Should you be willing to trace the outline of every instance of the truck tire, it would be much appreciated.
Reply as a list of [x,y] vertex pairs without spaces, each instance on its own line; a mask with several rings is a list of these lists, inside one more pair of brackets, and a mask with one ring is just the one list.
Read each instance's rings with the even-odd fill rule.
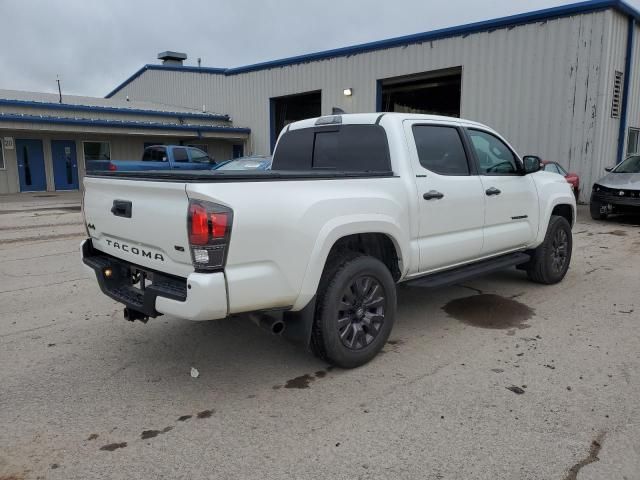
[[311,345],[315,354],[333,365],[345,368],[354,368],[362,365],[373,359],[384,346],[388,339],[395,319],[396,307],[396,286],[392,276],[386,265],[376,258],[353,252],[341,252],[328,262],[318,288],[318,299],[312,332]]
[[604,220],[607,218],[607,214],[601,212],[602,203],[597,201],[592,200],[590,203],[590,214],[593,220]]
[[560,282],[564,277],[569,267],[572,251],[572,236],[571,227],[569,223],[564,217],[552,215],[547,230],[544,242],[536,249],[530,262],[527,266],[527,272],[529,279],[537,283],[548,284],[548,285]]

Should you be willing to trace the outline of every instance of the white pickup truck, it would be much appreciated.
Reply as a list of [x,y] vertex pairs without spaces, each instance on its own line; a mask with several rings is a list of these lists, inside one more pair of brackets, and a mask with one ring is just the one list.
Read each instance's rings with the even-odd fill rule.
[[340,367],[355,367],[372,359],[387,342],[396,314],[396,283],[427,287],[451,284],[498,269],[517,266],[536,282],[551,284],[561,281],[569,268],[576,204],[570,185],[559,175],[541,171],[538,157],[519,158],[512,147],[492,129],[474,122],[445,117],[410,114],[381,113],[326,116],[292,123],[281,133],[274,154],[272,171],[261,172],[170,171],[108,172],[85,177],[83,209],[89,237],[82,245],[83,262],[95,272],[101,291],[125,305],[125,319],[143,320],[163,314],[190,320],[212,320],[249,312],[258,324],[310,347],[315,354]]

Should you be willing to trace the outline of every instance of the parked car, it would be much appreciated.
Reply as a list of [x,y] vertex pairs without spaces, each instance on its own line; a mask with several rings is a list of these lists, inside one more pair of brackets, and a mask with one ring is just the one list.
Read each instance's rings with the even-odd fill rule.
[[496,132],[481,124],[454,118],[412,114],[379,113],[334,115],[292,123],[278,139],[271,171],[240,171],[222,176],[215,172],[106,172],[85,177],[84,217],[89,238],[82,243],[82,260],[94,273],[102,292],[125,305],[125,319],[146,321],[161,314],[192,320],[219,319],[248,312],[257,324],[307,346],[330,363],[347,368],[359,366],[372,359],[385,346],[396,316],[396,284],[402,282],[415,287],[437,287],[516,265],[536,283],[553,284],[562,281],[569,267],[577,205],[568,183],[560,176],[540,171],[539,157],[520,159],[511,146]]
[[260,171],[269,170],[271,167],[272,157],[268,156],[247,156],[221,162],[212,169],[220,171],[236,171],[240,170],[255,171]]
[[640,212],[640,155],[631,155],[615,167],[604,169],[609,173],[594,184],[590,202],[590,212],[593,219],[606,219],[609,214],[618,213]]
[[561,174],[571,186],[573,191],[577,198],[579,193],[580,185],[580,179],[578,173],[568,172],[558,163],[553,161],[549,161],[543,160],[542,162],[543,166],[543,170],[548,172]]
[[216,162],[205,152],[197,148],[177,145],[157,145],[146,147],[140,160],[93,160],[87,162],[87,173],[102,171],[130,171],[153,170],[186,169],[187,170],[208,170],[215,166]]

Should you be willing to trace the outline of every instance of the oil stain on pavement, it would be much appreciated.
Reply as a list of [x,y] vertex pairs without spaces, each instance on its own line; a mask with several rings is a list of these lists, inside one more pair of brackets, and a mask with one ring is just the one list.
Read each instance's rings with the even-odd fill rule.
[[107,451],[114,451],[114,450],[127,447],[127,442],[122,442],[118,443],[113,443],[105,445],[100,448],[100,450]]
[[493,294],[481,294],[472,296],[455,299],[449,302],[442,308],[449,315],[466,324],[477,327],[491,329],[524,329],[530,327],[525,322],[533,317],[535,312],[531,307],[512,299]]
[[[325,370],[321,370],[317,371],[313,374],[305,374],[294,378],[289,380],[285,383],[284,388],[289,389],[304,389],[309,388],[311,383],[319,379],[325,378],[329,372],[333,370],[333,367],[329,366]],[[277,390],[283,387],[282,385],[275,385],[273,389]]]
[[173,428],[172,426],[168,426],[161,430],[146,430],[141,433],[141,439],[149,439],[168,432],[172,430]]

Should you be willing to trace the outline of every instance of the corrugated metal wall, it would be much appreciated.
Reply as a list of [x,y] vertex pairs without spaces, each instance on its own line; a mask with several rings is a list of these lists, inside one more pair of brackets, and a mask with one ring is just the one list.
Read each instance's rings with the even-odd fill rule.
[[[636,25],[635,30],[635,37],[632,61],[632,74],[630,80],[630,85],[629,96],[630,100],[628,106],[627,127],[632,128],[640,129],[640,25]],[[626,152],[628,137],[628,128],[625,137],[625,152]]]
[[[338,58],[229,76],[183,72],[149,70],[114,96],[201,108],[230,114],[236,126],[250,126],[253,151],[266,154],[270,147],[270,125],[269,98],[322,89],[322,112],[327,115],[335,105],[349,112],[375,111],[377,80],[392,77],[459,66],[463,67],[461,112],[463,117],[486,123],[503,133],[522,154],[538,154],[544,158],[558,161],[566,168],[581,174],[585,193],[581,200],[587,200],[590,186],[604,166],[610,164],[617,140],[618,120],[610,118],[610,108],[613,70],[623,70],[626,36],[625,16],[607,10],[479,33]],[[345,87],[353,87],[353,97],[344,97],[342,93]]]

